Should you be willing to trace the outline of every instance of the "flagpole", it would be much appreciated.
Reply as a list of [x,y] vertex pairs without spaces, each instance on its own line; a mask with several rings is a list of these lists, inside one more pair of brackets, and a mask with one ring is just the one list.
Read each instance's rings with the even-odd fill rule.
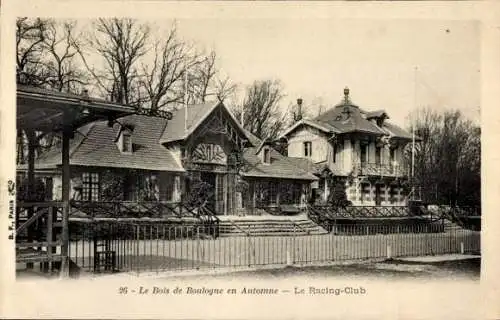
[[241,126],[244,127],[244,106],[242,105],[241,113],[240,118]]
[[[415,155],[415,119],[412,119],[412,152],[411,171],[412,191],[412,196],[415,197],[415,182],[414,175]],[[414,73],[414,111],[417,106],[417,101],[416,103],[417,97],[417,70],[418,70],[417,66],[415,66]]]
[[185,117],[184,124],[184,128],[186,132],[187,130],[188,112],[188,70],[186,69],[184,73],[184,108],[185,112],[184,119]]

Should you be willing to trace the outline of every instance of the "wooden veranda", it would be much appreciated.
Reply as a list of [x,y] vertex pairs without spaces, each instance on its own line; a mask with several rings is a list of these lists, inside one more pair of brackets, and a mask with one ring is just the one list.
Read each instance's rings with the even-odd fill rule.
[[[16,118],[17,129],[25,132],[28,144],[27,199],[16,202],[16,262],[31,265],[35,263],[50,263],[61,261],[60,274],[64,277],[69,275],[69,261],[68,257],[69,243],[69,229],[68,225],[70,205],[70,141],[79,127],[97,120],[107,120],[111,126],[116,118],[138,112],[134,107],[112,103],[99,99],[90,98],[86,95],[77,95],[64,93],[33,87],[17,85]],[[42,202],[35,198],[35,150],[38,136],[52,132],[62,134],[62,201],[56,202]],[[23,210],[26,214],[21,223],[20,214]],[[22,231],[27,231],[27,237],[21,237]],[[45,241],[41,240],[40,235],[44,235]],[[60,245],[60,255],[56,252]],[[38,227],[34,230],[35,222]],[[41,226],[45,229],[42,233]]]

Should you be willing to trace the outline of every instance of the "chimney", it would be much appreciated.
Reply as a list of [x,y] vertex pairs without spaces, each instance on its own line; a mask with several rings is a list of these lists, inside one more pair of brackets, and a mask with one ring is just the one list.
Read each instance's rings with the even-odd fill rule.
[[302,118],[302,106],[303,100],[302,98],[298,98],[297,101],[298,110],[297,108],[297,114],[294,114],[294,120],[296,121],[300,121]]
[[298,98],[297,100],[297,104],[300,108],[302,105],[303,99],[302,98]]
[[89,103],[90,101],[90,99],[89,94],[87,89],[83,89],[81,92],[80,97],[81,95],[80,102],[85,103]]

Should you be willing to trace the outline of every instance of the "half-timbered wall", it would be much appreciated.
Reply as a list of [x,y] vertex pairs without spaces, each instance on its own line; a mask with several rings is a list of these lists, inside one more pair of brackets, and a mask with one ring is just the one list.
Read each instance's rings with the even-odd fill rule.
[[195,131],[187,141],[183,144],[184,154],[182,161],[183,167],[192,175],[196,175],[196,172],[209,172],[215,175],[210,179],[214,178],[214,192],[215,210],[217,214],[235,214],[237,207],[236,176],[238,161],[241,156],[241,152],[245,141],[245,137],[226,111],[221,108],[215,110]]

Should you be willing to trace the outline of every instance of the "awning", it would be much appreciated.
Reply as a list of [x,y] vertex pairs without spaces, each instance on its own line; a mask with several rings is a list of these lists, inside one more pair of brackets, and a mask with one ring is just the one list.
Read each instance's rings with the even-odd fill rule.
[[93,121],[107,119],[112,120],[116,118],[135,113],[135,107],[118,104],[108,102],[104,100],[72,94],[64,93],[52,90],[21,85],[17,86],[17,126],[23,129],[29,129],[46,132],[62,130],[63,126],[66,125],[74,129]]

